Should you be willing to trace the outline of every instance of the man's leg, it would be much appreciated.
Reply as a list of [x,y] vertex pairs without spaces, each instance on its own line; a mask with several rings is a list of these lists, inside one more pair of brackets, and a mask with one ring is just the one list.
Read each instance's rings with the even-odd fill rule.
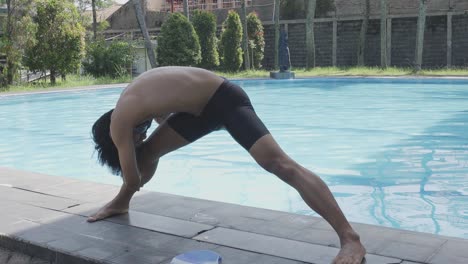
[[296,189],[308,205],[325,219],[334,229],[337,233],[339,237],[341,245],[341,250],[333,263],[348,264],[360,264],[366,252],[360,241],[359,236],[352,228],[342,212],[327,185],[316,175],[312,172],[301,166],[289,157],[280,147],[269,133],[256,141],[253,146],[249,149],[249,152],[259,165]]

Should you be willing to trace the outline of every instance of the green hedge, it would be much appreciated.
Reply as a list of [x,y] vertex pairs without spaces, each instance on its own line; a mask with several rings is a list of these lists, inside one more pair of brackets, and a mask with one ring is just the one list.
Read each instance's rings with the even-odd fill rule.
[[196,10],[193,13],[191,21],[197,34],[199,38],[201,49],[201,56],[202,58],[200,64],[197,66],[207,69],[213,69],[219,66],[219,54],[217,48],[218,44],[218,40],[216,36],[217,23],[216,22],[216,16],[212,12]]
[[222,64],[222,68],[227,71],[234,72],[239,71],[240,68],[243,62],[243,53],[241,48],[242,36],[242,28],[241,21],[239,16],[236,12],[231,10],[223,24],[223,31],[221,37],[220,53],[222,58],[221,60]]
[[261,64],[264,57],[264,49],[265,45],[264,36],[264,29],[261,21],[255,12],[251,12],[247,17],[247,27],[249,43],[249,52],[253,53],[251,56],[251,62],[254,68],[258,69],[262,66]]
[[119,41],[113,41],[109,44],[104,41],[97,41],[88,45],[86,58],[83,64],[85,72],[96,77],[108,76],[113,77],[120,77],[129,74],[129,70],[134,58],[133,46],[127,42]]
[[169,66],[173,65],[182,66],[194,66],[199,64],[201,60],[201,50],[199,40],[193,26],[183,14],[179,13],[172,13],[167,21],[163,23],[158,39],[157,52],[157,58],[159,66]]

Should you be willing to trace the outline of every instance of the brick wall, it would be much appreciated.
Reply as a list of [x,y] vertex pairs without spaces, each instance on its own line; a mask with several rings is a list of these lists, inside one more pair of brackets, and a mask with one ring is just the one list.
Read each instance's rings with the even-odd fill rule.
[[[450,10],[460,11],[463,10],[468,10],[468,0],[431,0],[427,2],[427,12],[444,12]],[[354,16],[363,14],[365,4],[365,0],[335,0],[336,11],[338,17]],[[387,0],[388,10],[389,15],[404,14],[417,15],[419,10],[419,0]],[[380,1],[376,0],[370,0],[370,11],[371,15],[380,15]]]
[[[417,17],[392,19],[391,54],[391,65],[401,67],[413,67],[415,58],[416,38]],[[423,55],[423,68],[438,68],[447,66],[447,16],[427,16],[426,21],[425,37]],[[337,66],[353,66],[357,64],[357,52],[361,21],[356,20],[352,21],[339,21],[337,25]],[[468,66],[468,15],[457,15],[452,18],[453,29],[452,46],[452,66]],[[333,22],[317,22],[315,26],[316,60],[316,66],[332,66],[332,44]],[[288,27],[291,61],[292,67],[306,67],[305,23],[290,23]],[[365,45],[365,65],[370,66],[380,66],[380,20],[370,20]],[[265,34],[266,40],[264,67],[273,68],[274,30],[272,25],[267,25]]]

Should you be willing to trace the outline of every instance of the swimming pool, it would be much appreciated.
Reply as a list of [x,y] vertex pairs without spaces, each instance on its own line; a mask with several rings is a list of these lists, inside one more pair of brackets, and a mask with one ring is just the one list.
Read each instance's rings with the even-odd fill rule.
[[[318,78],[307,80],[259,80],[237,81],[248,93],[258,113],[285,151],[301,164],[320,175],[327,183],[350,221],[372,224],[464,238],[468,238],[468,80],[427,79]],[[114,106],[122,88],[112,88],[9,96],[0,96],[0,165],[47,174],[65,176],[106,183],[119,184],[120,178],[113,176],[95,161],[90,133],[91,126],[100,115]],[[207,199],[311,215],[315,215],[302,201],[297,192],[258,167],[250,156],[224,131],[218,131],[163,158],[153,181],[146,185],[145,189]]]

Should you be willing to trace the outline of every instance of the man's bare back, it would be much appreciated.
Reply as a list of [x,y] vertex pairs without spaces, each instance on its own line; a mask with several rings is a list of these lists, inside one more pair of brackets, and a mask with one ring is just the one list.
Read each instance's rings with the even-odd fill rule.
[[186,112],[196,115],[200,113],[208,101],[223,81],[222,78],[209,71],[200,68],[184,67],[159,67],[146,72],[139,76],[123,91],[114,111],[113,116],[118,116],[117,120],[125,120],[135,125],[147,119],[163,116],[176,112]]

